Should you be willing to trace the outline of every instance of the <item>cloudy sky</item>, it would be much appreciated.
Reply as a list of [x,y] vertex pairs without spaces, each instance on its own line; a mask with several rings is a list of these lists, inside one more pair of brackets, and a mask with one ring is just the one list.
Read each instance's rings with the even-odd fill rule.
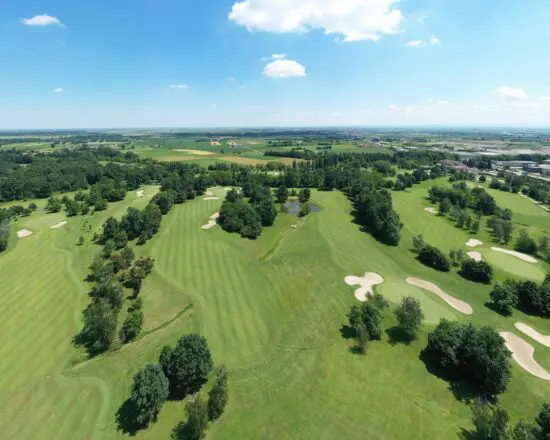
[[2,2],[0,13],[0,128],[171,127],[362,125],[481,125],[550,127],[550,2],[546,0],[462,1],[434,0],[97,0],[88,3],[70,0],[22,0]]

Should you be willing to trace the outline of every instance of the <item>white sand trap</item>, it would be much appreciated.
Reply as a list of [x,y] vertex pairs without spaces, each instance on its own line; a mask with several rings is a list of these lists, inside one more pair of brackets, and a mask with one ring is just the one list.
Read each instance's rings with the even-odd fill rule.
[[24,229],[20,230],[17,233],[18,238],[23,238],[31,236],[33,233],[34,232]]
[[66,225],[67,223],[67,221],[63,221],[61,222],[60,222],[50,227],[50,229],[57,229],[62,227]]
[[500,336],[505,340],[506,346],[512,353],[513,359],[523,368],[532,375],[544,380],[550,380],[550,374],[542,366],[538,364],[534,358],[534,347],[521,338],[510,332],[500,332]]
[[525,334],[546,347],[550,347],[550,336],[543,335],[528,325],[520,322],[517,322],[515,325],[516,328]]
[[219,198],[217,197],[204,197],[203,200],[219,200]]
[[433,293],[440,297],[452,307],[462,313],[469,315],[473,314],[473,310],[470,305],[448,294],[443,291],[436,285],[430,282],[415,278],[410,278],[410,277],[405,280],[409,284],[424,289]]
[[206,230],[208,230],[212,228],[217,225],[217,222],[214,220],[210,220],[208,223],[202,226],[201,225],[201,229]]
[[345,283],[351,286],[358,285],[362,286],[355,291],[355,295],[356,299],[362,302],[367,301],[368,296],[372,296],[374,294],[373,290],[373,286],[383,283],[384,279],[379,275],[375,273],[365,273],[364,277],[350,276],[345,277]]
[[202,226],[201,225],[201,229],[206,230],[208,230],[214,227],[217,223],[217,219],[219,218],[220,214],[221,213],[217,212],[210,216],[210,219],[208,223]]
[[472,251],[467,253],[467,255],[472,259],[477,262],[483,261],[483,258],[481,253],[477,252]]
[[142,190],[138,190],[140,191],[136,191],[137,198],[138,197],[143,197],[144,195],[144,191]]
[[483,242],[479,241],[481,240],[474,239],[470,239],[467,243],[466,241],[466,246],[471,247],[475,247],[483,245]]
[[529,255],[518,252],[500,248],[496,247],[491,247],[491,250],[502,253],[510,255],[527,262],[532,263],[537,263],[536,259]]
[[224,190],[226,191],[230,191],[233,189],[230,187],[225,187]]
[[205,194],[207,196],[214,196],[214,193],[212,191],[208,190],[207,190]]
[[436,210],[432,207],[428,207],[424,209],[426,211],[432,214],[436,214]]

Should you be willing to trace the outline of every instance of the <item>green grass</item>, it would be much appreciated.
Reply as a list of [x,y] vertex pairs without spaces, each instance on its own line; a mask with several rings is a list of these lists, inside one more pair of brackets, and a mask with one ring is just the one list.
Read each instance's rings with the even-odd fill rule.
[[[402,243],[394,248],[379,244],[352,222],[349,203],[341,193],[313,191],[312,202],[323,208],[301,221],[285,213],[255,241],[244,240],[217,227],[207,231],[199,229],[222,204],[224,190],[214,189],[220,200],[205,201],[201,198],[175,207],[163,220],[160,232],[146,245],[136,248],[138,254],[155,257],[155,268],[143,286],[146,336],[127,346],[82,364],[83,352],[73,347],[70,340],[80,328],[80,314],[87,302],[88,285],[82,281],[97,248],[89,243],[90,236],[109,215],[121,216],[129,205],[145,206],[149,198],[138,199],[130,193],[126,201],[109,206],[109,211],[95,216],[69,219],[68,227],[53,231],[47,228],[58,220],[39,211],[13,228],[27,227],[36,232],[0,257],[3,303],[0,312],[1,405],[0,420],[5,438],[107,439],[127,437],[117,429],[115,412],[129,395],[133,374],[148,363],[156,361],[164,343],[174,343],[181,335],[195,330],[207,337],[216,364],[226,364],[230,372],[230,399],[225,415],[209,428],[208,439],[364,439],[455,439],[461,428],[470,426],[469,408],[454,398],[447,383],[429,373],[419,358],[427,333],[440,316],[511,331],[518,319],[550,334],[550,322],[515,312],[513,318],[503,318],[485,307],[491,287],[464,281],[457,273],[443,274],[420,265],[409,250],[414,234],[423,233],[427,241],[446,250],[464,245],[470,235],[454,227],[448,220],[424,212],[426,186],[419,186],[406,193],[394,193],[395,206],[405,224]],[[353,288],[343,283],[346,275],[361,275],[367,271],[378,272],[387,282],[377,288],[396,304],[403,295],[413,295],[421,300],[427,319],[418,340],[408,345],[392,345],[385,334],[382,341],[370,343],[366,357],[350,353],[351,341],[344,340],[339,330],[351,305],[356,303]],[[527,374],[514,364],[512,382],[502,401],[514,420],[534,417],[550,391],[550,385]],[[156,424],[137,434],[137,439],[168,438],[173,427],[184,418],[184,402],[166,403]],[[435,295],[404,283],[408,275],[428,280],[475,308],[471,318],[457,313]],[[550,351],[530,340],[536,348],[536,359],[550,369]],[[85,246],[75,246],[86,218],[92,226]],[[389,310],[383,324],[386,329],[396,323]],[[496,270],[498,279],[507,277],[506,272]],[[480,232],[482,239],[491,240],[486,231]]]
[[496,266],[512,275],[516,277],[530,279],[540,282],[545,278],[546,272],[543,268],[542,264],[538,263],[536,264],[523,261],[513,256],[494,251],[487,251],[483,253],[484,258],[492,265]]

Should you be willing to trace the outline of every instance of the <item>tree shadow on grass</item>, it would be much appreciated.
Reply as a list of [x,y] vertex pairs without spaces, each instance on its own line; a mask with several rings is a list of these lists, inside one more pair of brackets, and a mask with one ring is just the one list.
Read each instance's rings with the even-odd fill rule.
[[493,302],[488,301],[484,303],[484,306],[490,310],[500,315],[500,316],[507,317],[511,316],[504,313],[499,309],[497,307]]
[[352,339],[356,337],[356,330],[351,327],[345,324],[344,323],[339,330],[342,337],[343,338],[347,340]]
[[146,427],[142,424],[138,423],[136,420],[136,414],[137,410],[134,403],[128,398],[121,406],[117,412],[116,416],[117,424],[117,429],[122,432],[131,436],[135,436],[137,432],[141,429]]
[[449,389],[458,401],[468,403],[477,398],[479,398],[479,392],[469,383],[462,380],[458,380],[451,374],[447,371],[438,367],[432,358],[423,350],[420,354],[419,358],[425,365],[428,372],[441,379],[449,383]]
[[406,345],[410,345],[413,340],[404,330],[397,326],[386,329],[386,333],[388,336],[388,342],[393,346],[401,343]]
[[458,438],[461,440],[482,440],[476,433],[475,431],[468,430],[464,428],[460,428],[460,430],[458,433]]

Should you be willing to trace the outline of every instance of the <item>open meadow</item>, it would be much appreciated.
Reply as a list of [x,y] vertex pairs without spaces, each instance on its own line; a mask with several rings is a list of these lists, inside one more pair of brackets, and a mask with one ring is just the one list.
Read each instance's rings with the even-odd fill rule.
[[[471,236],[445,219],[426,212],[429,181],[403,192],[393,192],[394,204],[404,224],[400,246],[392,248],[379,243],[353,223],[349,202],[341,192],[313,192],[312,199],[322,210],[303,219],[282,213],[258,240],[250,241],[224,232],[217,226],[207,231],[200,229],[219,208],[226,192],[221,188],[211,189],[219,200],[196,200],[175,207],[163,220],[160,232],[144,246],[134,248],[139,256],[152,256],[157,264],[143,287],[145,322],[143,335],[135,342],[88,361],[82,351],[73,347],[72,339],[81,327],[81,311],[87,302],[86,270],[98,248],[90,239],[109,215],[120,217],[128,206],[143,207],[157,189],[146,186],[143,199],[129,192],[125,201],[111,204],[107,211],[90,216],[71,218],[63,228],[49,229],[64,217],[39,210],[14,224],[11,250],[0,256],[0,275],[3,281],[4,304],[0,312],[0,356],[6,360],[0,377],[3,438],[109,439],[129,436],[117,424],[116,413],[129,394],[133,375],[144,365],[156,361],[163,345],[174,342],[183,334],[196,331],[207,337],[216,364],[226,364],[230,373],[230,400],[224,416],[209,428],[208,439],[281,438],[322,439],[345,438],[452,439],[471,424],[469,407],[456,399],[448,383],[429,373],[418,355],[426,344],[426,334],[441,318],[454,319],[518,333],[513,324],[521,320],[545,334],[550,334],[550,323],[514,310],[513,317],[503,318],[485,306],[491,287],[466,281],[455,273],[443,274],[419,264],[410,250],[413,235],[423,234],[426,240],[446,251],[464,246]],[[343,282],[346,275],[362,276],[366,271],[380,274],[386,282],[375,288],[396,305],[405,294],[419,298],[426,314],[425,324],[418,340],[408,345],[393,343],[388,336],[369,345],[367,356],[354,355],[340,332],[350,306],[355,303],[354,289]],[[501,401],[514,419],[534,417],[550,391],[550,384],[532,376],[514,363],[512,380]],[[139,439],[168,438],[173,427],[185,418],[183,401],[170,401],[162,409],[157,423],[136,434]],[[409,276],[429,281],[473,307],[471,317],[459,313],[434,294],[404,282]],[[529,201],[512,194],[509,200],[498,200],[504,206],[509,203],[517,213],[518,226],[529,221],[533,228],[543,228],[549,213],[530,209]],[[502,261],[495,261],[496,277],[500,280],[517,273],[514,257],[499,255]],[[536,349],[535,359],[550,371],[550,349],[529,339]],[[491,237],[483,227],[477,238],[485,243],[477,249],[489,259]],[[18,240],[14,232],[25,227],[34,234]],[[543,276],[548,267],[538,262],[532,269]],[[393,314],[386,312],[385,330],[394,324]],[[80,234],[87,240],[83,246],[76,245]]]

